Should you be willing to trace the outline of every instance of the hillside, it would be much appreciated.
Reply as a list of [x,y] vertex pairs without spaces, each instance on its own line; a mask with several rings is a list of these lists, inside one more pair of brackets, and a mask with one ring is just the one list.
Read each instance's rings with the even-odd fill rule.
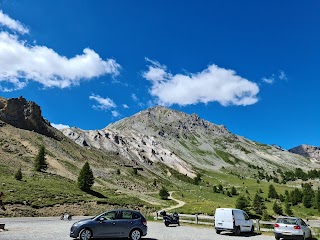
[[124,158],[130,160],[136,164],[140,164],[149,169],[156,163],[161,163],[180,172],[190,177],[194,177],[197,169],[202,169],[216,171],[223,169],[227,169],[236,173],[247,176],[256,172],[255,167],[261,168],[268,173],[271,173],[279,168],[283,170],[290,170],[299,167],[304,170],[308,170],[320,167],[318,159],[311,159],[289,152],[278,147],[259,143],[231,133],[225,126],[219,126],[204,120],[195,114],[190,115],[167,108],[158,106],[138,113],[128,118],[123,119],[110,125],[103,129],[99,130],[84,131],[80,129],[76,128],[63,129],[62,132],[71,139],[81,146],[86,147],[92,147],[110,152],[114,152]]
[[[180,211],[190,213],[202,211],[204,207],[209,215],[217,206],[234,206],[235,197],[225,195],[231,186],[235,186],[239,194],[249,191],[252,197],[259,188],[266,194],[269,184],[265,179],[268,174],[278,178],[285,170],[293,170],[299,167],[305,171],[320,168],[317,160],[308,158],[283,150],[278,147],[262,144],[236,135],[228,131],[226,127],[213,124],[200,118],[195,114],[190,115],[167,108],[158,106],[141,112],[112,124],[101,130],[84,131],[78,128],[65,129],[61,132],[51,126],[49,122],[41,116],[41,109],[36,103],[28,102],[23,98],[9,99],[0,98],[0,191],[5,192],[6,211],[0,210],[0,216],[37,216],[58,215],[67,210],[79,215],[93,215],[107,208],[122,207],[129,207],[151,212],[175,204],[171,201],[161,200],[158,193],[163,186],[174,192],[175,198],[182,198],[186,203]],[[76,183],[80,170],[86,161],[89,162],[95,178],[95,183],[92,192],[83,192],[78,189]],[[46,160],[49,166],[46,172],[37,172],[33,170],[34,159],[42,145],[46,148]],[[290,182],[290,186],[275,183],[282,194],[293,186],[299,186],[301,182]],[[20,167],[23,175],[22,181],[14,180],[14,175]],[[213,186],[223,185],[224,190],[220,193],[212,192]],[[198,173],[202,176],[196,185],[193,179]],[[299,207],[296,211],[300,212],[305,209]],[[272,208],[270,201],[268,208]]]

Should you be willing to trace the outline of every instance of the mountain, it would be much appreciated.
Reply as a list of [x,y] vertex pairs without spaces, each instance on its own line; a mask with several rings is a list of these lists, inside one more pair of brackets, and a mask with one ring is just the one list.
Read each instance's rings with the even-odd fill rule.
[[301,155],[305,157],[314,159],[320,161],[320,147],[311,146],[309,145],[304,144],[299,146],[298,146],[289,150],[289,152]]
[[[71,208],[74,215],[94,215],[105,209],[108,205],[127,206],[132,203],[136,206],[167,206],[167,202],[160,199],[158,193],[162,185],[178,191],[185,189],[180,194],[185,197],[192,190],[199,190],[192,180],[199,172],[206,179],[200,183],[208,189],[221,182],[226,189],[234,183],[240,192],[246,180],[254,184],[259,176],[268,174],[277,177],[280,171],[293,170],[298,167],[304,170],[317,169],[320,165],[317,159],[302,156],[282,149],[275,145],[267,145],[250,140],[232,133],[224,126],[211,123],[194,114],[189,114],[158,106],[144,110],[132,116],[111,124],[104,129],[87,131],[76,128],[70,128],[59,131],[51,126],[50,122],[42,117],[40,106],[21,97],[12,99],[0,98],[0,173],[1,191],[6,193],[5,201],[7,209],[4,213],[0,209],[0,216],[39,216],[58,215]],[[80,170],[85,162],[89,162],[95,178],[94,189],[90,194],[78,190],[76,183]],[[48,169],[44,172],[38,173],[33,170],[34,160],[41,146],[45,146]],[[19,167],[22,171],[23,181],[18,181],[13,178]],[[217,196],[213,194],[206,204],[210,204]],[[241,183],[236,183],[241,175]],[[261,186],[267,184],[262,181]],[[194,207],[195,203],[189,202]]]
[[188,114],[159,106],[157,106],[140,112],[132,116],[111,124],[104,129],[87,131],[76,128],[62,129],[63,134],[71,139],[81,146],[86,148],[90,147],[102,150],[108,152],[113,152],[123,158],[128,159],[133,164],[137,164],[153,171],[153,165],[159,163],[163,164],[181,173],[190,177],[194,177],[198,169],[203,169],[217,171],[226,169],[236,174],[245,175],[256,172],[256,167],[262,168],[267,172],[272,172],[280,168],[281,170],[292,169],[299,167],[305,170],[320,167],[319,162],[315,159],[310,159],[299,155],[293,154],[276,146],[259,143],[245,138],[232,133],[224,126],[214,124],[202,119],[195,114]]
[[22,97],[16,98],[7,99],[0,97],[0,120],[1,120],[15,127],[27,130],[31,130],[49,137],[56,138],[54,139],[59,140],[60,138],[56,131],[50,124],[47,120],[43,118],[40,107],[35,103],[31,101],[26,101],[26,99]]

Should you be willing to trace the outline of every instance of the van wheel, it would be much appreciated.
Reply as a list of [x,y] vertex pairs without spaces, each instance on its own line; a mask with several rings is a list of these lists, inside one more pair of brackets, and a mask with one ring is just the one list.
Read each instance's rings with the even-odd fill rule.
[[235,233],[234,231],[235,235],[240,235],[241,234],[241,230],[239,226],[236,226],[235,229]]
[[220,230],[216,230],[216,233],[219,234],[222,232]]

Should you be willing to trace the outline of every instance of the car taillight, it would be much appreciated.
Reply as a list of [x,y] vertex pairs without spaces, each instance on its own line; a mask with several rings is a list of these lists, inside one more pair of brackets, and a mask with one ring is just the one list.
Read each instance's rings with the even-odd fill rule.
[[297,225],[296,226],[295,224],[294,229],[301,229],[301,227]]
[[142,219],[142,224],[146,226],[147,226],[147,221],[144,219]]
[[275,229],[276,228],[280,226],[277,222],[276,224],[274,224]]

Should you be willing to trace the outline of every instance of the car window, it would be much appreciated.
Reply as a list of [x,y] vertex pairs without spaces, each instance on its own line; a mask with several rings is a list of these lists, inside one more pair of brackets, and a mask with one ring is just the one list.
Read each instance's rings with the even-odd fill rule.
[[297,223],[297,219],[291,218],[278,218],[277,223],[279,223],[291,225],[296,225]]
[[140,217],[141,216],[136,213],[132,213],[132,219],[139,219]]
[[106,218],[107,219],[115,219],[116,217],[116,212],[114,211],[110,211],[112,212],[108,212],[102,215],[102,217]]
[[307,226],[307,225],[301,218],[300,221],[302,226]]
[[250,217],[246,214],[248,213],[243,212],[244,218],[246,220],[250,220]]
[[132,219],[132,212],[128,211],[122,211],[122,215],[120,219]]

